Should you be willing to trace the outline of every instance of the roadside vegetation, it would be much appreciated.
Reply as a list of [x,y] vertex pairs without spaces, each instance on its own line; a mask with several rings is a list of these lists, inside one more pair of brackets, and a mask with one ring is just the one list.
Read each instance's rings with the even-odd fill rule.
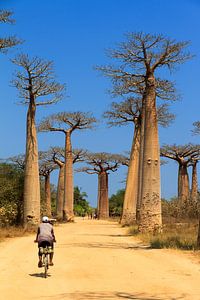
[[187,250],[197,250],[197,242],[196,238],[198,234],[198,203],[187,202],[179,203],[178,198],[173,198],[168,201],[166,200],[162,200],[163,224],[163,228],[161,233],[139,233],[137,225],[131,225],[128,229],[129,234],[136,236],[140,239],[145,243],[149,244],[150,247],[158,249],[165,248],[169,248]]

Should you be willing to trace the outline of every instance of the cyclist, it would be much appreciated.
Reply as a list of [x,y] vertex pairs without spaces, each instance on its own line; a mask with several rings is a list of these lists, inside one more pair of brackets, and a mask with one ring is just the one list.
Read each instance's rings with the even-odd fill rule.
[[[38,255],[39,258],[38,267],[42,267],[43,266],[42,261],[42,255],[40,252],[40,247],[42,247],[51,246],[53,250],[53,248],[53,243],[56,242],[53,228],[52,223],[51,225],[49,219],[47,216],[43,216],[42,219],[42,223],[39,225],[35,242],[37,242],[39,250]],[[53,251],[50,254],[50,260],[49,265],[53,266]]]

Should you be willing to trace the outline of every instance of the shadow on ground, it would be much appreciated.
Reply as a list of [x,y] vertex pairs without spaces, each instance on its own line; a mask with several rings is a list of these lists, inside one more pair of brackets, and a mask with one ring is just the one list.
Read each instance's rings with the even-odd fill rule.
[[[44,273],[31,273],[33,274],[29,274],[29,276],[40,278],[45,278]],[[51,275],[49,274],[47,274],[47,277],[51,277]]]
[[59,300],[63,299],[84,300],[94,300],[98,299],[111,300],[117,299],[120,300],[124,299],[141,300],[182,300],[186,299],[186,295],[177,296],[169,295],[158,296],[154,295],[145,295],[144,293],[140,294],[136,293],[134,294],[119,292],[76,292],[74,293],[67,293],[56,295],[46,298],[44,299],[50,299]]
[[56,247],[59,248],[66,248],[73,247],[90,248],[97,248],[114,249],[128,249],[126,250],[133,249],[143,249],[145,250],[152,249],[151,247],[146,245],[140,244],[119,243],[69,243],[67,244],[60,244]]

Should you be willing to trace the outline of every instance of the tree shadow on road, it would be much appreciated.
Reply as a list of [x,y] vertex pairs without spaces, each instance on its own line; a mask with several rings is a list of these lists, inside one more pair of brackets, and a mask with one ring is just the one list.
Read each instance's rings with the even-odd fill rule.
[[129,234],[102,234],[88,233],[79,233],[76,235],[89,236],[100,236],[115,237],[123,237],[121,238],[126,237],[133,237],[133,235]]
[[95,242],[93,243],[73,243],[63,244],[59,244],[58,247],[63,248],[68,247],[66,248],[73,247],[90,248],[97,248],[114,249],[124,249],[128,250],[133,249],[138,250],[136,249],[141,249],[145,250],[152,249],[151,247],[146,245],[140,244],[121,243],[100,243]]
[[116,299],[120,300],[124,299],[141,300],[182,300],[186,299],[186,295],[175,296],[171,295],[163,295],[159,296],[153,295],[149,295],[142,293],[135,293],[133,294],[121,292],[76,292],[72,293],[67,293],[56,295],[47,298],[50,299],[58,300],[65,299],[88,300],[104,299],[105,300],[112,300]]

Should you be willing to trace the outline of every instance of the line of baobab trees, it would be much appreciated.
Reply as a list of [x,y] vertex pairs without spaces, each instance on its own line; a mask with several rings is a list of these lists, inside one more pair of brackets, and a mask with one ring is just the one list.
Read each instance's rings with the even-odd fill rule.
[[[168,110],[168,102],[177,100],[175,84],[167,79],[160,78],[163,76],[162,69],[167,69],[171,71],[178,65],[191,58],[190,54],[186,49],[189,42],[177,42],[162,35],[156,35],[140,33],[127,33],[125,41],[119,44],[116,49],[109,50],[109,56],[112,61],[112,65],[95,67],[99,72],[111,79],[112,86],[111,95],[124,100],[120,102],[113,102],[111,109],[104,114],[110,125],[122,125],[132,121],[134,125],[134,132],[128,167],[122,222],[129,223],[137,222],[141,232],[149,231],[154,232],[161,231],[162,227],[161,201],[160,190],[160,151],[158,129],[159,122],[165,126],[175,117]],[[19,54],[12,61],[18,68],[12,83],[14,87],[18,89],[21,103],[27,105],[26,140],[26,146],[24,168],[24,205],[23,214],[24,226],[38,223],[40,218],[40,177],[37,131],[59,131],[64,133],[65,141],[64,156],[64,175],[63,208],[62,217],[68,221],[73,220],[73,154],[71,142],[71,135],[76,130],[90,129],[96,124],[97,120],[90,112],[63,112],[49,116],[36,125],[36,110],[38,106],[54,104],[62,99],[65,85],[57,83],[54,79],[52,62],[46,61],[36,57],[31,58],[26,54]],[[86,160],[89,166],[83,167],[81,171],[98,174],[99,187],[98,192],[98,208],[100,217],[104,217],[104,213],[108,208],[106,203],[100,201],[101,195],[104,200],[107,196],[108,177],[107,170],[115,171],[122,160],[120,154],[110,154],[106,153],[88,153]],[[183,181],[183,168],[181,167],[179,173],[179,188],[184,189],[186,185]],[[9,21],[9,12],[6,17],[0,19],[3,22]],[[166,151],[168,147],[164,147],[162,155],[167,156]],[[163,104],[159,104],[160,99],[167,101]],[[123,142],[122,136],[118,142]],[[198,122],[194,125],[198,128]],[[15,41],[12,46],[19,41]],[[195,162],[196,157],[191,163]]]

